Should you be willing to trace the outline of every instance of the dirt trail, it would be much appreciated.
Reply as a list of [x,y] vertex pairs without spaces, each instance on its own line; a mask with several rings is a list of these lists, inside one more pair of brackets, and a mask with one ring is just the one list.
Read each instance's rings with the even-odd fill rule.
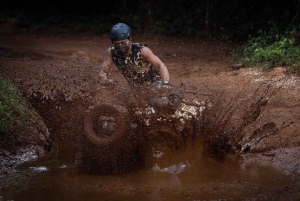
[[[300,82],[299,77],[285,74],[284,69],[278,68],[270,72],[265,72],[255,69],[243,69],[235,70],[231,68],[231,56],[238,46],[232,43],[149,36],[145,35],[134,36],[134,41],[146,43],[156,55],[160,57],[169,69],[172,83],[177,85],[181,83],[194,86],[205,93],[221,94],[231,100],[231,106],[252,98],[255,91],[263,83],[272,85],[272,90],[276,92],[271,98],[255,123],[245,130],[244,137],[240,142],[242,146],[248,143],[250,152],[258,152],[265,156],[262,160],[277,162],[279,166],[284,166],[288,163],[295,167],[300,161],[299,152],[296,151],[300,144]],[[88,106],[94,104],[92,101],[100,85],[98,77],[99,67],[103,59],[107,48],[110,44],[108,36],[104,35],[97,37],[58,37],[30,34],[17,34],[15,35],[4,35],[0,37],[0,73],[12,79],[22,91],[31,101],[34,106],[45,120],[53,139],[60,143],[71,141],[75,144],[71,150],[67,147],[63,150],[71,152],[80,140],[77,134],[82,132],[82,120]],[[282,127],[278,132],[270,134],[263,132],[255,136],[254,131],[266,124],[273,122],[276,128]],[[126,82],[115,69],[112,76],[121,83]],[[244,110],[243,105],[239,105],[239,110]],[[260,91],[261,95],[265,96],[268,94]],[[287,123],[291,125],[284,128]]]

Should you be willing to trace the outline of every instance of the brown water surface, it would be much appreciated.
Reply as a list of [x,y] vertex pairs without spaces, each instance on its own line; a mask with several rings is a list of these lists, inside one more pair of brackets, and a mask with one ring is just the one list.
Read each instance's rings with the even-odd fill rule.
[[0,193],[3,200],[43,200],[47,201],[60,200],[126,200],[151,200],[155,201],[162,200],[264,200],[297,200],[300,196],[300,174],[292,169],[286,171],[276,168],[267,162],[262,162],[261,158],[256,155],[245,158],[239,155],[228,155],[226,162],[220,162],[199,156],[201,149],[190,147],[187,152],[179,154],[165,153],[160,158],[148,157],[146,167],[126,174],[108,175],[102,175],[84,174],[78,170],[76,157],[73,161],[60,158],[45,159],[24,165],[18,168],[19,173],[15,173],[15,178],[19,179],[19,183],[16,183]]

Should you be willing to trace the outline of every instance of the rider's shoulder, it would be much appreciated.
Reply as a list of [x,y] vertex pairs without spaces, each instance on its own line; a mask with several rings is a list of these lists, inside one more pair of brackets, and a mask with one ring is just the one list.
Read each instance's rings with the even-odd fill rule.
[[132,45],[141,49],[145,47],[147,47],[147,45],[143,43],[132,43]]
[[142,55],[143,54],[152,52],[151,49],[146,46],[144,46],[141,50]]

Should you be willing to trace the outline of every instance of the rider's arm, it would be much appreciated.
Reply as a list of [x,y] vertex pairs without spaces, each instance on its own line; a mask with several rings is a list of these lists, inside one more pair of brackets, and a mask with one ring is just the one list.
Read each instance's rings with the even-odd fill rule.
[[108,48],[106,56],[102,64],[101,63],[101,68],[99,73],[100,79],[102,83],[106,83],[108,80],[108,74],[111,68],[111,67],[113,64],[111,53],[111,48]]
[[160,73],[161,77],[163,81],[169,81],[169,77],[170,78],[168,70],[164,63],[155,55],[154,54],[148,47],[143,47],[141,50],[141,52],[142,58],[148,62],[157,69]]

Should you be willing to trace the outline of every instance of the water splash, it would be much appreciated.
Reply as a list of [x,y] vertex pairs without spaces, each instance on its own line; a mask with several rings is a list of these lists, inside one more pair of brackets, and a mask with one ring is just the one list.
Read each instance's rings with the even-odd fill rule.
[[156,171],[160,172],[164,172],[176,175],[181,173],[188,169],[190,166],[190,164],[187,160],[186,162],[182,162],[178,164],[170,165],[172,166],[162,168],[159,164],[155,163],[155,165],[153,167],[153,171],[156,172]]

